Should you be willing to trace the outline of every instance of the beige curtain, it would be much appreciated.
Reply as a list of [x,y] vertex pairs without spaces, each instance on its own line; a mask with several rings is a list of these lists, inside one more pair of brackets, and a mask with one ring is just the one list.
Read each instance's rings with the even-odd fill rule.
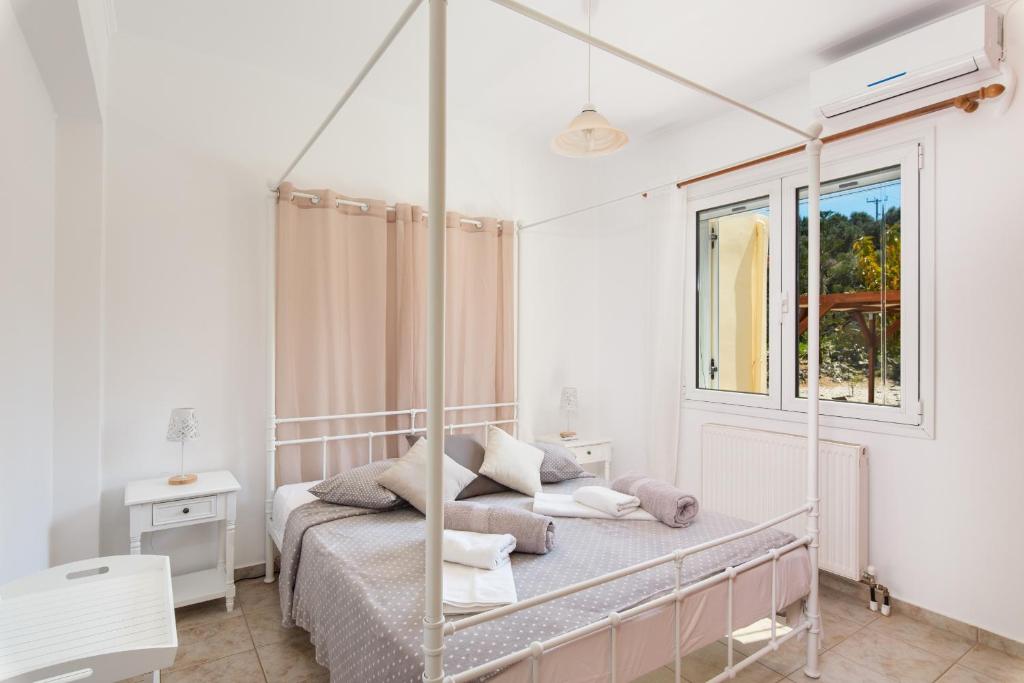
[[[400,204],[388,212],[383,202],[361,199],[370,209],[335,205],[338,195],[326,190],[303,190],[322,197],[318,205],[304,198],[289,199],[293,188],[284,184],[278,201],[277,378],[276,407],[278,418],[425,408],[426,281],[427,223],[421,207]],[[512,402],[514,394],[513,222],[481,217],[482,228],[462,222],[457,214],[447,216],[446,313],[446,404]],[[408,416],[280,425],[279,440],[335,434],[408,428]],[[278,459],[278,482],[308,481],[320,477],[321,445],[280,448]],[[367,439],[329,443],[328,471],[341,471],[367,462],[370,456]],[[404,437],[375,440],[372,458],[393,457],[405,451]],[[450,414],[447,421],[474,422],[511,417],[511,410]],[[425,425],[422,414],[416,425]]]

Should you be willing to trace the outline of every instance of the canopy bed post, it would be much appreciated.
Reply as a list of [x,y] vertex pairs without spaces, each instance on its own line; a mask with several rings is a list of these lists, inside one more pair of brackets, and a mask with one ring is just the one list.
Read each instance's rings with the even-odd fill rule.
[[276,485],[276,296],[276,195],[271,195],[268,212],[267,266],[266,283],[267,290],[266,303],[266,364],[267,370],[266,385],[266,487],[265,510],[265,583],[274,582],[274,542],[270,534],[273,509],[273,501]]
[[823,143],[819,137],[822,127],[816,122],[809,131],[814,137],[806,145],[808,160],[808,364],[807,417],[807,493],[808,497],[807,532],[811,539],[808,549],[811,575],[810,589],[806,606],[810,627],[808,631],[806,661],[804,672],[808,677],[818,679],[820,675],[818,652],[820,629],[818,560],[819,538],[819,404],[820,334],[820,202],[821,151]]
[[426,524],[426,566],[423,645],[424,659],[423,682],[438,683],[444,679],[444,640],[442,543],[443,527],[443,472],[445,353],[444,325],[445,305],[446,153],[446,22],[447,0],[429,0],[428,222],[427,327],[427,410],[426,421],[428,450]]

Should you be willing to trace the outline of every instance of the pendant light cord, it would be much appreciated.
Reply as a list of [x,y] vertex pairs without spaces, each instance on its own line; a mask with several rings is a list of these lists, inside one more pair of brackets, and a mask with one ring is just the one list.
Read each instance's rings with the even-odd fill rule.
[[[588,43],[587,48],[588,52],[587,59],[587,102],[588,104],[592,103],[591,94],[591,70],[592,46]],[[588,0],[587,10],[588,26],[588,35],[592,37],[592,0]]]

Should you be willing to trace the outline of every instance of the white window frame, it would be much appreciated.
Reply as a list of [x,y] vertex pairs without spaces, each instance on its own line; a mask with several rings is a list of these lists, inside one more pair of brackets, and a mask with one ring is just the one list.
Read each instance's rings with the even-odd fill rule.
[[[905,283],[910,269],[917,274],[916,325],[910,326],[902,312],[901,407],[868,406],[862,411],[855,405],[821,400],[822,427],[934,439],[935,355],[935,202],[934,125],[925,123],[904,126],[829,145],[823,151],[823,180],[828,180],[910,161],[910,169],[901,169],[901,178],[916,178],[917,197],[913,199],[905,188],[901,200],[901,267]],[[684,409],[798,423],[805,419],[806,399],[795,398],[795,360],[791,362],[788,380],[782,373],[783,353],[795,359],[796,279],[795,222],[791,222],[792,252],[782,243],[787,237],[781,212],[771,208],[772,241],[770,245],[774,286],[770,300],[771,327],[779,330],[778,336],[770,334],[770,376],[768,397],[697,388],[696,361],[697,319],[697,214],[700,210],[771,193],[769,186],[776,185],[780,204],[788,203],[781,186],[786,179],[793,180],[793,190],[802,185],[794,180],[806,173],[806,156],[799,154],[687,187],[684,203],[686,233],[686,284],[683,387]],[[903,212],[911,205],[917,209],[916,260],[906,263],[910,255]],[[911,348],[906,333],[912,329],[917,343]],[[795,198],[788,210],[795,219]],[[783,391],[793,398],[783,404]],[[907,371],[912,372],[916,381],[910,382]]]
[[[919,149],[917,144],[911,144],[822,165],[823,182],[893,166],[900,166],[901,195],[900,212],[900,251],[901,283],[914,283],[909,296],[901,296],[900,305],[901,400],[899,406],[886,406],[873,404],[835,401],[822,399],[819,403],[820,414],[915,425],[922,421],[919,405],[919,307],[918,292],[920,288],[919,259],[920,221],[918,203],[920,195],[919,180]],[[806,398],[797,397],[796,356],[799,294],[797,290],[797,242],[798,236],[796,192],[807,185],[807,173],[798,173],[782,178],[783,271],[782,284],[783,300],[789,303],[782,318],[783,338],[781,353],[789,362],[784,364],[782,380],[782,409],[806,412]]]
[[[782,248],[780,222],[781,218],[780,185],[778,181],[750,185],[689,202],[687,208],[687,233],[689,241],[687,252],[691,254],[688,272],[693,273],[689,286],[692,293],[690,311],[693,328],[687,327],[688,344],[693,352],[688,354],[686,382],[688,399],[765,408],[775,408],[779,407],[780,326],[771,322],[775,314],[777,294],[780,290],[781,278],[779,255]],[[698,231],[697,216],[702,211],[757,198],[768,196],[769,224],[769,324],[768,328],[769,390],[766,395],[724,390],[699,388],[697,364],[699,356],[698,350],[699,326],[697,319],[699,308],[697,300],[697,278],[699,274]]]

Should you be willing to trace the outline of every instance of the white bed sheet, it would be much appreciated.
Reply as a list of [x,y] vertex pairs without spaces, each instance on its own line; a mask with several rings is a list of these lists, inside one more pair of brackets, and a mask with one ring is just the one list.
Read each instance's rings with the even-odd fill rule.
[[272,510],[272,517],[269,532],[276,545],[280,549],[288,518],[293,510],[302,505],[317,499],[307,490],[322,480],[315,481],[279,486],[274,494]]

